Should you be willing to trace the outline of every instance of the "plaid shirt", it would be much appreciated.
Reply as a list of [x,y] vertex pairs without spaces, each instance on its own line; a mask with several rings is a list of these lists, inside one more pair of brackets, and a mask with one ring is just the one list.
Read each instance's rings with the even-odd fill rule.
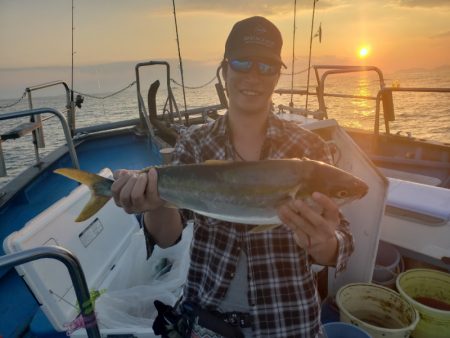
[[[309,267],[312,263],[306,252],[296,244],[291,233],[282,228],[267,232],[249,233],[250,225],[230,223],[183,211],[183,219],[193,216],[195,221],[193,242],[191,246],[191,263],[183,297],[206,308],[216,309],[218,305],[225,296],[235,271],[241,250],[245,250],[248,258],[248,301],[250,305],[253,324],[253,333],[255,337],[315,337],[319,329],[320,313],[320,302],[313,273]],[[331,156],[324,142],[317,135],[298,126],[292,122],[283,121],[274,115],[269,115],[266,135],[261,154],[261,159],[299,158],[306,157],[331,163]],[[195,128],[190,128],[182,135],[175,148],[173,164],[201,163],[209,159],[233,160],[234,156],[226,115],[213,123]],[[339,271],[343,270],[353,249],[353,239],[346,221],[342,219],[340,226],[336,233],[338,239],[339,251],[337,266]]]

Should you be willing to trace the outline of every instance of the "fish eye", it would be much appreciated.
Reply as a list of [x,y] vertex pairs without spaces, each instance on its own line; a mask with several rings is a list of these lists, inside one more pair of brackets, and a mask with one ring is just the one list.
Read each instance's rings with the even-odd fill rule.
[[344,198],[348,196],[348,194],[347,190],[341,190],[337,192],[336,196],[339,198]]

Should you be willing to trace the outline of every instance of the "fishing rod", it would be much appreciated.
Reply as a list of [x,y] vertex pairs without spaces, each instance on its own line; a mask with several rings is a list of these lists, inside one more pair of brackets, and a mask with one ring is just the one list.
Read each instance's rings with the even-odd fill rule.
[[311,60],[313,33],[314,24],[315,10],[316,2],[319,0],[313,0],[313,10],[312,17],[311,30],[310,37],[309,56],[308,64],[307,79],[306,98],[305,106],[305,110],[307,110],[308,106],[308,94],[309,90],[310,74]]
[[173,6],[173,10],[175,25],[176,33],[176,37],[178,52],[179,61],[181,78],[184,103],[185,111],[187,111],[186,97],[185,92],[184,79],[184,75],[182,61],[180,46],[177,21],[176,13],[175,0],[172,0]]
[[295,50],[295,43],[296,23],[296,6],[297,2],[298,1],[294,0],[294,13],[293,32],[292,52],[292,59],[291,70],[292,68],[291,75],[291,100],[289,106],[292,107],[294,106],[293,101],[293,88],[294,74],[294,70]]

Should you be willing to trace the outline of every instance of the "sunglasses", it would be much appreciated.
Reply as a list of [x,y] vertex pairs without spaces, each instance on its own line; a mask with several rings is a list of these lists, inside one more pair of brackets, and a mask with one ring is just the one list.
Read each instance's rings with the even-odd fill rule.
[[237,72],[242,73],[249,73],[255,64],[257,66],[257,70],[260,75],[268,76],[272,76],[276,74],[280,71],[281,66],[277,64],[273,64],[262,62],[256,62],[249,60],[245,60],[233,59],[228,61],[229,66],[230,64],[231,69]]

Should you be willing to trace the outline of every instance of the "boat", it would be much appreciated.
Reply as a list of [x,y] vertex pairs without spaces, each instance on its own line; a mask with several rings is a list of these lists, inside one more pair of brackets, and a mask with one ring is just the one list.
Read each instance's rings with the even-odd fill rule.
[[[118,239],[139,236],[139,228],[133,215],[126,215],[112,204],[97,216],[78,228],[72,220],[87,194],[86,188],[53,173],[56,168],[72,167],[111,176],[111,171],[120,168],[139,169],[148,166],[162,164],[181,130],[188,126],[210,122],[226,110],[227,105],[220,76],[220,69],[216,70],[218,101],[216,105],[181,111],[177,107],[170,84],[170,65],[164,61],[150,61],[135,65],[138,110],[136,118],[118,122],[76,128],[76,107],[81,105],[82,98],[76,98],[63,81],[26,88],[30,93],[51,86],[62,87],[67,95],[67,117],[54,108],[39,108],[1,114],[0,121],[31,117],[31,121],[1,135],[2,143],[32,132],[37,161],[0,190],[0,240],[4,243],[0,260],[0,335],[7,337],[27,336],[62,337],[70,327],[57,324],[59,314],[48,307],[51,302],[69,303],[62,312],[76,313],[74,303],[90,305],[92,273],[99,270],[98,266],[85,266],[97,256],[87,248],[103,229],[117,229],[119,221],[132,224],[125,233],[121,232]],[[316,96],[322,110],[313,112],[300,110],[287,106],[280,106],[277,113],[320,134],[334,150],[337,165],[358,175],[369,183],[371,194],[355,208],[349,207],[345,214],[353,224],[367,223],[365,227],[353,228],[356,241],[365,244],[356,248],[358,255],[353,255],[349,270],[335,280],[332,268],[325,272],[326,293],[333,294],[341,286],[351,282],[371,280],[379,240],[394,244],[406,257],[450,272],[450,174],[450,145],[437,143],[389,133],[389,123],[394,117],[391,92],[399,89],[382,85],[376,99],[376,125],[373,133],[341,128],[326,109],[325,78],[329,74],[363,71],[375,71],[382,74],[377,67],[313,66],[315,72],[326,68],[326,72],[319,80]],[[39,157],[39,141],[42,137],[40,117],[48,114],[58,118],[65,135],[65,143],[43,158]],[[151,84],[146,104],[141,93],[140,73],[143,67],[159,67],[166,68],[167,95],[162,113],[157,111],[155,100],[159,84],[158,80]],[[110,272],[125,255],[130,239],[117,250],[106,256],[117,260],[98,263]],[[73,335],[100,337],[97,321],[78,330],[71,317]],[[143,330],[120,330],[104,331],[108,334],[153,335],[150,326]],[[68,233],[87,245],[76,255],[71,252],[73,238],[63,239]],[[86,322],[93,319],[92,308],[80,306],[79,310]],[[380,132],[379,125],[383,116],[386,132]],[[58,289],[60,284],[69,285],[70,292]],[[41,238],[41,228],[52,230]],[[449,89],[430,89],[449,93]],[[174,287],[172,297],[180,290]],[[418,93],[426,89],[414,88]],[[64,268],[60,262],[67,267],[69,275]],[[49,258],[57,263],[48,263]],[[47,282],[54,286],[49,289]]]
[[[137,101],[136,118],[107,123],[77,127],[77,111],[83,106],[83,97],[61,80],[25,88],[30,109],[0,114],[0,123],[29,118],[30,122],[15,125],[13,129],[0,135],[0,176],[7,175],[2,143],[31,134],[35,156],[35,162],[0,189],[0,265],[0,337],[101,337],[153,337],[150,317],[146,323],[132,326],[122,323],[123,313],[116,314],[119,306],[109,306],[105,296],[114,293],[115,300],[131,295],[133,287],[151,286],[145,292],[159,297],[170,303],[176,301],[188,267],[187,254],[192,227],[185,229],[182,242],[166,250],[156,250],[147,262],[142,254],[142,232],[134,215],[127,215],[110,201],[98,214],[84,222],[75,223],[74,219],[88,196],[87,188],[53,173],[56,168],[73,167],[110,177],[113,170],[121,168],[135,169],[167,163],[172,148],[178,136],[185,128],[211,122],[228,108],[219,66],[216,72],[217,104],[190,109],[179,109],[172,90],[170,64],[166,61],[153,60],[136,64],[134,68]],[[448,272],[450,268],[450,145],[390,132],[390,124],[395,118],[393,92],[401,91],[442,93],[448,95],[450,88],[411,88],[386,86],[382,71],[376,67],[364,66],[318,65],[311,67],[316,77],[316,91],[277,88],[279,95],[313,95],[319,104],[315,111],[282,104],[274,108],[274,112],[319,134],[329,143],[337,166],[357,174],[370,185],[368,196],[343,210],[355,235],[356,248],[346,272],[335,278],[333,269],[316,266],[324,297],[333,296],[340,287],[348,283],[371,281],[379,242],[385,242],[396,246],[403,256],[419,264],[428,264]],[[375,124],[372,132],[340,126],[326,104],[327,97],[362,98],[327,92],[327,77],[358,72],[375,72],[379,80],[379,91],[375,97],[361,97],[375,103]],[[64,113],[52,107],[34,107],[33,94],[48,88],[62,89],[66,99]],[[43,126],[48,116],[57,117],[65,141],[45,156],[40,156],[41,148],[53,137],[53,131],[44,138]],[[148,84],[141,80],[142,69],[148,67],[163,67],[166,76],[151,83],[146,100],[142,93]],[[159,267],[152,276],[140,276],[130,268],[142,263],[140,271],[149,271],[149,265]],[[156,95],[163,95],[164,107],[157,109]],[[131,275],[140,280],[132,285],[122,277]],[[165,81],[166,95],[158,93],[160,81]],[[118,328],[107,328],[108,320],[119,324]]]

